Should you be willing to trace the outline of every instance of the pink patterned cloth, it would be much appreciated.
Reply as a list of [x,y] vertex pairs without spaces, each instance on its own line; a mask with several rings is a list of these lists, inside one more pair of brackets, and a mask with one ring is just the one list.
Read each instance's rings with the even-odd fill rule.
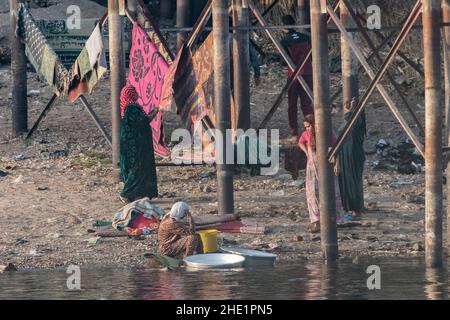
[[[136,23],[133,25],[132,38],[132,46],[130,54],[130,62],[129,69],[128,84],[134,86],[139,96],[137,102],[147,114],[154,108],[159,108],[161,100],[161,92],[165,75],[168,69],[168,64],[159,52],[157,48],[143,29]],[[151,123],[153,135],[154,151],[159,155],[165,157],[169,157],[169,152],[164,143],[164,136],[163,117],[161,112],[158,113]]]

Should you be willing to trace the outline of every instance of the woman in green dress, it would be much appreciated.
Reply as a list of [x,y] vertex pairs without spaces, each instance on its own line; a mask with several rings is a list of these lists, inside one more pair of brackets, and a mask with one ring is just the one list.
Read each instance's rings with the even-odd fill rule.
[[151,119],[157,114],[157,108],[147,116],[137,103],[138,95],[134,87],[130,85],[127,85],[122,89],[120,102],[122,122],[121,126],[120,143],[120,174],[121,178],[124,183],[124,187],[120,195],[121,200],[126,203],[131,202],[144,197],[154,198],[158,196],[157,181],[154,152],[153,146],[152,131],[150,124]]
[[[345,141],[339,153],[340,167],[339,184],[341,192],[342,202],[344,210],[352,213],[353,217],[359,217],[364,210],[363,174],[365,161],[364,142],[366,134],[366,125],[365,116],[363,113],[357,120]],[[356,98],[353,98],[352,101],[344,104],[344,122],[339,130],[339,135],[342,134],[346,125],[351,118],[357,104]]]

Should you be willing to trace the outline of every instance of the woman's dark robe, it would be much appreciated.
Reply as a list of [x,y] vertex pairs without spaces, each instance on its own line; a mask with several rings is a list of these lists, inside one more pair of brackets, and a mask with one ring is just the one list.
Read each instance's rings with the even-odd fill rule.
[[[364,142],[366,131],[365,115],[364,114],[358,118],[355,125],[346,139],[339,153],[340,169],[339,183],[343,207],[347,211],[363,212],[364,208],[363,176],[365,157],[364,146]],[[347,123],[351,119],[352,112],[347,112],[344,116],[345,121],[339,130],[339,135],[341,135]]]
[[152,130],[149,124],[149,119],[138,105],[132,104],[126,107],[121,127],[120,142],[120,169],[121,178],[124,183],[124,187],[120,195],[130,201],[146,197],[153,198],[158,196],[156,169],[155,163],[152,134]]

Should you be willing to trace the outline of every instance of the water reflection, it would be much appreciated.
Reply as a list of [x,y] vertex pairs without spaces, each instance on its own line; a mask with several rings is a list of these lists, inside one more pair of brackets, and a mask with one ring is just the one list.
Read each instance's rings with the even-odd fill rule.
[[427,299],[430,300],[442,300],[450,298],[446,292],[448,285],[448,280],[446,268],[426,268],[425,271],[425,281],[426,279],[424,291]]
[[[439,269],[425,269],[422,257],[409,259],[400,259],[386,258],[375,260],[368,258],[357,264],[342,260],[333,265],[317,262],[303,261],[293,264],[279,264],[272,268],[250,268],[231,270],[189,271],[185,270],[175,271],[166,271],[154,268],[134,269],[100,268],[82,268],[81,274],[82,291],[71,291],[67,289],[66,283],[68,275],[62,270],[27,272],[0,274],[0,299],[128,299],[151,300],[196,299],[202,300],[211,299],[223,300],[230,299],[293,299],[297,300],[308,299],[448,299],[449,282],[447,268]],[[368,277],[366,273],[367,265],[380,265],[382,277],[382,290],[368,290],[366,283]]]

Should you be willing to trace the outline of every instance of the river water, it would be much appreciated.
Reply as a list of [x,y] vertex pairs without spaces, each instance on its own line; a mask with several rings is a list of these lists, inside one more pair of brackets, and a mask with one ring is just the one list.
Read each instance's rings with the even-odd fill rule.
[[[0,299],[138,299],[147,300],[162,299],[167,300],[178,299],[289,299],[446,299],[450,298],[450,285],[447,269],[425,269],[423,257],[413,258],[362,258],[358,261],[340,260],[336,266],[330,266],[316,262],[301,261],[297,263],[277,264],[272,268],[259,268],[212,271],[167,271],[153,268],[131,269],[122,269],[95,267],[81,267],[80,272],[80,290],[69,290],[67,284],[69,275],[65,269],[33,271],[22,271],[11,273],[0,274]],[[366,269],[373,264],[380,268],[380,289],[368,290],[367,283],[372,273],[368,274]],[[372,277],[368,283],[375,284]]]

